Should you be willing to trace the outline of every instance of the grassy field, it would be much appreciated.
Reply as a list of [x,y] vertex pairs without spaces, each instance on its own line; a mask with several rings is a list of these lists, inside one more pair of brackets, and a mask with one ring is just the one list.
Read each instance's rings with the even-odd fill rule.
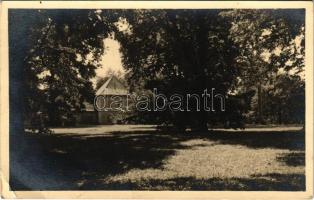
[[[154,126],[124,125],[116,125],[112,126],[99,126],[61,129],[54,129],[55,134],[44,136],[27,134],[24,139],[29,144],[16,156],[15,163],[11,163],[11,185],[13,189],[52,190],[56,189],[87,190],[269,190],[276,191],[305,190],[304,132],[301,127],[286,127],[254,128],[238,131],[219,129],[206,133],[173,133],[165,131],[157,131]],[[26,160],[23,155],[28,155]]]

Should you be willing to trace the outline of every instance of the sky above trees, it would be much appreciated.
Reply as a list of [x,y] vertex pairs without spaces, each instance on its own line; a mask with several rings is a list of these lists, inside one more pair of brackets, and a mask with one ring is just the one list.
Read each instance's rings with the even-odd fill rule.
[[105,76],[108,72],[110,70],[117,72],[121,71],[122,72],[124,71],[121,59],[121,54],[119,51],[120,46],[119,42],[113,39],[109,38],[108,38],[104,40],[105,48],[105,52],[102,57],[100,62],[102,66],[97,69],[96,70],[96,76],[101,77]]

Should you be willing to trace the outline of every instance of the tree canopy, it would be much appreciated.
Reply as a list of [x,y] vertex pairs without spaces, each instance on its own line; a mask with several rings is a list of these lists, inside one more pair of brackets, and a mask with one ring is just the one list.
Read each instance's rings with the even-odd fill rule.
[[[268,96],[272,103],[285,100],[288,104],[295,99],[304,99],[304,81],[297,76],[304,70],[304,10],[228,10],[202,9],[168,10],[164,9],[110,10],[9,10],[10,53],[10,97],[11,108],[23,107],[24,111],[19,116],[14,117],[27,119],[37,124],[58,125],[73,121],[73,112],[78,111],[84,106],[83,102],[92,101],[94,94],[91,79],[95,77],[95,71],[104,52],[104,39],[110,37],[115,39],[121,44],[122,61],[127,73],[125,77],[131,91],[151,91],[156,88],[168,97],[175,93],[183,95],[190,94],[202,94],[204,90],[214,89],[226,98],[226,111],[218,112],[219,103],[213,105],[214,112],[208,112],[203,109],[197,112],[197,107],[193,104],[190,112],[166,110],[158,113],[159,123],[170,123],[180,128],[207,129],[207,124],[227,123],[234,128],[243,126],[245,116],[253,112],[259,123],[263,117],[270,118],[270,107],[275,106],[277,121],[290,114],[286,108],[279,107],[264,100]],[[294,85],[295,95],[284,95],[290,84]],[[305,106],[299,105],[294,111],[301,110]],[[201,104],[205,103],[201,97]]]
[[[43,124],[37,119],[43,120],[41,116],[46,116],[49,125],[57,125],[71,120],[73,111],[78,110],[82,107],[84,101],[92,101],[94,96],[91,80],[90,79],[95,76],[95,70],[97,66],[97,62],[103,53],[103,39],[108,37],[114,26],[109,12],[106,17],[100,16],[99,11],[92,10],[10,10],[10,46],[11,50],[10,55],[12,67],[22,69],[16,74],[12,74],[13,78],[21,77],[23,81],[19,93],[24,101],[19,103],[25,108],[24,112],[25,118],[37,124]],[[23,42],[18,42],[22,39],[26,40]],[[22,27],[19,26],[23,23]]]
[[[253,111],[256,122],[262,123],[267,120],[263,110],[270,108],[265,101],[272,91],[268,89],[274,87],[278,87],[282,76],[290,76],[288,72],[292,70],[294,75],[302,73],[304,69],[304,10],[231,10],[220,13],[233,24],[230,30],[230,35],[241,51],[237,56],[235,66],[240,69],[241,73],[235,86],[239,90],[247,90],[252,89],[256,91],[256,96],[253,100]],[[290,88],[287,84],[284,90],[288,92]],[[301,87],[302,85],[302,80],[298,80]],[[297,79],[288,77],[287,80]],[[290,101],[287,97],[286,101]],[[284,74],[281,72],[287,72]]]
[[[180,112],[164,111],[166,119],[182,127],[189,126],[207,129],[206,123],[213,124],[219,122],[226,122],[231,123],[233,127],[241,127],[246,113],[251,109],[262,118],[261,87],[267,84],[282,67],[286,72],[295,66],[299,71],[303,71],[304,45],[304,38],[302,38],[304,23],[301,16],[303,11],[297,11],[298,19],[291,18],[291,11],[281,10],[135,10],[125,12],[124,18],[127,23],[128,29],[117,33],[117,38],[122,45],[123,61],[124,65],[129,72],[128,80],[131,86],[135,86],[140,83],[149,89],[156,87],[168,96],[174,93],[185,94],[199,94],[205,89],[214,88],[227,98],[226,112]],[[258,103],[251,108],[250,99],[257,92]],[[297,48],[295,40],[297,36],[301,42]]]

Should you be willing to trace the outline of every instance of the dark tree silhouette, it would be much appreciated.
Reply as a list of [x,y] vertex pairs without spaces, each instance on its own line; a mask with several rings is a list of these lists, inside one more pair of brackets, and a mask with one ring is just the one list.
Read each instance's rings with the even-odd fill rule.
[[[200,111],[196,111],[196,106],[192,104],[192,111],[188,112],[166,110],[160,114],[164,114],[164,120],[176,125],[179,129],[184,129],[188,126],[197,129],[207,130],[207,123],[221,122],[227,120],[231,122],[234,127],[239,127],[243,118],[242,115],[247,109],[244,102],[239,100],[236,96],[231,94],[233,85],[235,78],[239,76],[239,70],[234,66],[236,61],[235,59],[239,52],[237,47],[229,36],[230,23],[220,16],[218,10],[131,10],[125,12],[124,21],[122,20],[128,28],[122,31],[121,30],[115,35],[122,45],[123,62],[126,69],[129,70],[128,80],[131,87],[136,87],[139,83],[143,83],[144,87],[148,89],[158,88],[159,91],[169,97],[174,93],[186,96],[186,94],[196,94],[201,95],[206,88],[209,92],[213,87],[219,93],[226,96],[228,104],[225,112],[206,112],[203,107]],[[219,103],[217,104],[215,110],[218,110]],[[200,104],[205,104],[202,98]]]
[[[236,59],[235,67],[240,68],[240,75],[236,87],[240,90],[254,90],[256,93],[256,98],[253,102],[252,110],[254,113],[254,117],[258,123],[266,123],[269,117],[269,112],[270,104],[266,104],[267,99],[263,98],[270,92],[268,89],[270,85],[278,87],[283,86],[283,84],[277,84],[278,71],[281,69],[285,72],[295,68],[295,76],[304,70],[304,10],[265,10],[231,10],[222,12],[221,15],[227,20],[233,23],[230,30],[230,35],[235,44],[239,47],[240,52]],[[276,88],[287,91],[290,89],[286,87],[284,88]],[[287,102],[291,100],[281,98],[282,100]],[[277,116],[275,111],[273,115]],[[289,76],[287,72],[285,76]],[[300,84],[303,85],[301,79]]]
[[[24,112],[24,118],[31,123],[31,128],[40,129],[48,124],[53,125],[60,125],[72,120],[72,111],[78,110],[84,106],[82,102],[87,101],[92,102],[94,93],[90,79],[95,76],[95,71],[97,64],[104,50],[103,45],[103,39],[107,37],[114,27],[112,15],[106,13],[105,17],[100,15],[100,11],[90,10],[10,10],[10,68],[16,69],[18,73],[12,73],[11,78],[20,84],[20,88],[14,88],[10,91],[18,91],[14,95],[22,95],[14,98],[20,99],[21,108],[25,108]],[[19,42],[22,38],[24,42]]]

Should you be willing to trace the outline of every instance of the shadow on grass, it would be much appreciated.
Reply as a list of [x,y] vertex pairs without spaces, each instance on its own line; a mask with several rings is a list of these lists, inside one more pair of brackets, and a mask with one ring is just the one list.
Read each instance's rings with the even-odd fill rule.
[[[164,162],[168,157],[173,155],[179,149],[193,148],[193,146],[186,146],[181,143],[189,140],[200,138],[214,141],[218,144],[235,144],[242,145],[252,148],[273,148],[293,150],[304,150],[304,135],[302,131],[262,132],[229,132],[217,131],[209,133],[190,133],[172,134],[171,132],[159,131],[134,131],[130,130],[129,132],[115,132],[100,134],[87,133],[78,135],[74,133],[70,134],[40,135],[25,134],[24,138],[15,139],[11,137],[10,145],[14,145],[15,152],[10,148],[10,157],[15,158],[10,161],[10,166],[14,165],[19,167],[11,167],[10,184],[13,190],[80,190],[105,190],[144,189],[149,185],[148,189],[155,190],[256,190],[297,190],[304,188],[304,186],[294,186],[291,181],[295,178],[298,180],[304,181],[304,176],[298,175],[269,175],[270,179],[263,177],[256,177],[249,179],[220,179],[198,180],[191,177],[166,180],[161,181],[157,180],[152,180],[146,183],[116,183],[104,184],[103,181],[106,177],[121,174],[133,169],[162,168]],[[32,173],[28,176],[35,176],[40,178],[43,184],[33,182],[31,187],[24,183],[17,171],[22,168],[28,168],[27,173]],[[63,180],[61,185],[57,183],[49,185],[50,175],[55,179]],[[288,164],[299,161],[284,161]],[[270,180],[272,176],[274,180]]]
[[291,166],[305,166],[305,153],[303,152],[293,152],[291,153],[287,153],[283,154],[277,158],[280,161],[285,163],[286,165]]
[[268,191],[305,191],[305,176],[298,174],[267,174],[265,175],[256,175],[251,178],[223,178],[197,179],[193,177],[183,177],[167,179],[154,179],[138,181],[114,182],[104,184],[103,182],[87,181],[81,186],[81,190],[93,188],[95,190],[151,190],[155,191],[166,190],[176,190],[199,191]]
[[274,148],[278,149],[299,150],[304,150],[305,139],[303,130],[298,131],[273,131],[275,132],[269,131],[264,132],[262,131],[258,132],[242,131],[235,132],[213,131],[207,138],[217,141],[221,144],[235,144],[242,145],[246,146],[250,148]]

